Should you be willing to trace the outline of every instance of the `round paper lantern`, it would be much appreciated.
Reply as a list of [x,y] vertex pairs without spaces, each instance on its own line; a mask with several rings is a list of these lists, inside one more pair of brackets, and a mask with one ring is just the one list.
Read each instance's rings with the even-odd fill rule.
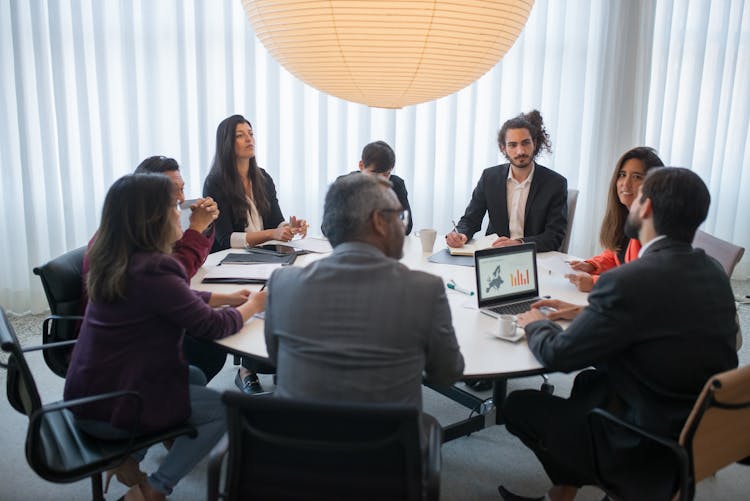
[[473,82],[493,67],[514,43],[528,18],[534,0],[409,0],[403,1],[371,0],[242,0],[244,8],[258,38],[281,65],[301,80],[321,91],[343,99],[375,107],[398,108],[439,98],[457,91]]

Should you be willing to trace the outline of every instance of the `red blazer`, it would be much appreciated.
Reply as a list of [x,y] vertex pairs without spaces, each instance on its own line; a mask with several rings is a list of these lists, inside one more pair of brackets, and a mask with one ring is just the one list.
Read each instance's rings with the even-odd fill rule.
[[[598,279],[600,274],[623,264],[620,260],[616,252],[610,249],[605,249],[604,252],[585,261],[595,267],[591,274],[595,283]],[[628,263],[636,259],[641,248],[641,242],[637,239],[630,239],[626,249],[624,262]]]

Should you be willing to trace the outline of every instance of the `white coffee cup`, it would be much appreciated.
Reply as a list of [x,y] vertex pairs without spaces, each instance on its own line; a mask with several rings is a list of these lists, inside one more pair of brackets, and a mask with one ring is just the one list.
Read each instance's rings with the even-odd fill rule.
[[421,229],[416,232],[416,236],[420,238],[423,252],[432,252],[436,238],[437,233],[435,229]]
[[514,315],[499,315],[497,322],[497,337],[508,339],[513,339],[517,337],[517,325],[516,320]]

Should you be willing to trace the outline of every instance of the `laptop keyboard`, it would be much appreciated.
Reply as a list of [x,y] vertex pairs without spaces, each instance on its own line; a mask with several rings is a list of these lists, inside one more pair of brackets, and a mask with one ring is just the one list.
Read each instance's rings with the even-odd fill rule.
[[498,314],[518,314],[523,313],[530,310],[532,304],[538,301],[538,298],[530,300],[494,307],[488,309]]

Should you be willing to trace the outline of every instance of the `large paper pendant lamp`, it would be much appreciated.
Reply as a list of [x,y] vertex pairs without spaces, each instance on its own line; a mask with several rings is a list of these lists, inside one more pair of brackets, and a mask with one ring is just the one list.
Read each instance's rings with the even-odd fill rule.
[[346,100],[380,108],[398,108],[439,98],[457,91],[473,82],[493,67],[514,43],[528,18],[534,0],[412,0],[404,1],[370,0],[242,0],[244,8],[258,38],[281,65],[301,80],[321,91]]

